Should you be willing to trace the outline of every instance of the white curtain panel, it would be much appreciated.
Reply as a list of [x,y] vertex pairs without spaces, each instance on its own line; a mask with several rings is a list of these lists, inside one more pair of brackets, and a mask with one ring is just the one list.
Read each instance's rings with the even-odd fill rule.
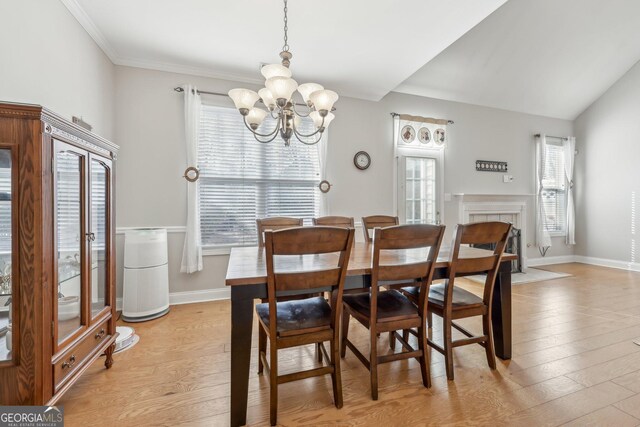
[[[319,157],[320,167],[320,181],[327,180],[327,161],[328,139],[328,129],[324,131],[319,143],[317,144]],[[320,192],[320,212],[322,216],[330,215],[330,209],[329,202],[328,193]]]
[[573,189],[574,181],[573,182],[574,172],[575,146],[575,137],[569,137],[567,140],[563,141],[563,146],[565,161],[565,173],[568,184],[567,194],[566,227],[567,225],[566,244],[569,245],[575,245],[575,209]]
[[[181,267],[181,272],[186,273],[194,273],[203,270],[199,206],[198,181],[192,182],[187,182],[187,220]],[[189,85],[183,86],[184,92],[184,113],[186,154],[187,166],[197,166],[198,154],[198,146],[200,126],[201,98],[197,91],[196,87]]]
[[537,160],[536,175],[538,186],[537,198],[536,227],[536,245],[541,248],[552,246],[551,238],[544,224],[545,222],[546,215],[543,198],[543,178],[545,174],[546,158],[546,152],[545,148],[546,142],[546,136],[543,134],[537,138],[536,145],[536,156]]

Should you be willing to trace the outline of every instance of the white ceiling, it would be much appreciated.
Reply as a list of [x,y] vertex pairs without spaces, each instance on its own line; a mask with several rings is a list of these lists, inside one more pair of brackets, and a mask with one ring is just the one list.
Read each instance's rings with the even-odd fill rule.
[[[316,81],[343,95],[378,101],[507,0],[375,0],[290,0],[289,5],[289,42],[293,56],[291,67],[297,82]],[[119,64],[257,83],[262,83],[258,64],[279,62],[278,55],[282,46],[282,0],[61,0],[97,42],[114,63]]]
[[640,0],[511,0],[428,63],[394,90],[401,92],[572,120],[589,106],[640,59]]

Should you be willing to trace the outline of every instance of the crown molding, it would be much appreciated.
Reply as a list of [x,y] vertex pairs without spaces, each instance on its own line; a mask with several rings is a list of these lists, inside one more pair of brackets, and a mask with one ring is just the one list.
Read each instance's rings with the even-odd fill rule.
[[102,50],[112,63],[116,63],[117,58],[117,54],[105,37],[79,3],[75,0],[60,0],[62,4],[66,7],[95,42]]

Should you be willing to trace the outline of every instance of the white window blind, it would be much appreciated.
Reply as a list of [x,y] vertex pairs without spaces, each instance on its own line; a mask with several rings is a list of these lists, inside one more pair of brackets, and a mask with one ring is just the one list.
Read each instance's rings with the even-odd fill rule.
[[[7,159],[7,164],[0,167],[0,253],[4,254],[11,252],[12,239],[11,238],[12,229],[11,204],[12,204],[11,197],[11,170],[10,156]],[[9,259],[4,261],[10,263]],[[2,266],[0,263],[0,269]]]
[[546,159],[545,172],[542,182],[542,197],[544,205],[545,215],[544,225],[549,233],[557,235],[561,235],[566,233],[566,207],[567,203],[566,194],[565,166],[564,151],[562,145],[548,142],[545,145],[545,154]]
[[[248,246],[257,245],[256,219],[275,216],[286,216],[304,218],[308,224],[311,218],[320,215],[320,193],[317,187],[320,179],[319,145],[304,145],[293,138],[289,147],[285,147],[280,137],[265,145],[257,141],[243,123],[240,114],[234,109],[202,105],[201,123],[198,152],[200,215],[202,242],[203,246]],[[298,128],[301,133],[308,134],[314,131],[313,122],[303,119]],[[274,120],[267,119],[259,131],[264,134],[275,127]]]

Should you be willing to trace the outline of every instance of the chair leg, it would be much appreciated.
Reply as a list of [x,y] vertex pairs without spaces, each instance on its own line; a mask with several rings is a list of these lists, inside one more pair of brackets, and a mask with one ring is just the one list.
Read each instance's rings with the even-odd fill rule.
[[389,345],[391,350],[395,350],[396,339],[395,335],[395,331],[390,331],[389,334]]
[[418,339],[419,347],[423,353],[420,359],[421,370],[423,385],[427,388],[431,388],[430,367],[430,359],[427,342],[427,338],[426,329],[424,325],[418,329]]
[[348,336],[349,324],[350,317],[349,313],[345,310],[343,310],[342,319],[342,332],[341,339],[340,354],[343,359],[346,354],[346,350],[347,344],[346,346]]
[[258,325],[259,333],[259,337],[258,370],[259,375],[263,374],[263,368],[262,358],[259,356],[263,353],[265,353],[265,358],[266,356],[267,337],[265,331],[261,324]]
[[494,346],[492,329],[490,315],[483,315],[483,334],[489,337],[485,343],[485,347],[486,355],[489,367],[493,370],[497,369],[496,368],[495,350]]
[[322,363],[323,357],[322,352],[320,346],[321,345],[320,343],[316,343],[315,346],[317,361],[320,363]]
[[334,399],[335,406],[339,409],[343,407],[343,396],[342,391],[341,372],[340,363],[339,344],[339,340],[337,337],[330,342],[331,358],[331,363],[333,367],[333,373],[331,374],[333,387]]
[[444,315],[443,320],[443,332],[444,342],[446,371],[448,380],[454,380],[453,354],[452,337],[452,328],[451,319]]
[[404,341],[408,343],[409,339],[409,331],[410,330],[406,329],[404,331],[403,329],[403,334],[402,336]]
[[373,400],[378,400],[378,385],[377,368],[378,364],[377,347],[377,335],[374,331],[370,331],[370,356],[369,360],[370,364],[371,395]]
[[427,315],[427,320],[428,328],[431,329],[433,325],[433,314],[432,312],[428,312]]
[[269,359],[270,367],[270,422],[272,426],[276,426],[277,422],[278,392],[278,369],[277,350],[276,346],[271,343],[270,348],[270,361]]

